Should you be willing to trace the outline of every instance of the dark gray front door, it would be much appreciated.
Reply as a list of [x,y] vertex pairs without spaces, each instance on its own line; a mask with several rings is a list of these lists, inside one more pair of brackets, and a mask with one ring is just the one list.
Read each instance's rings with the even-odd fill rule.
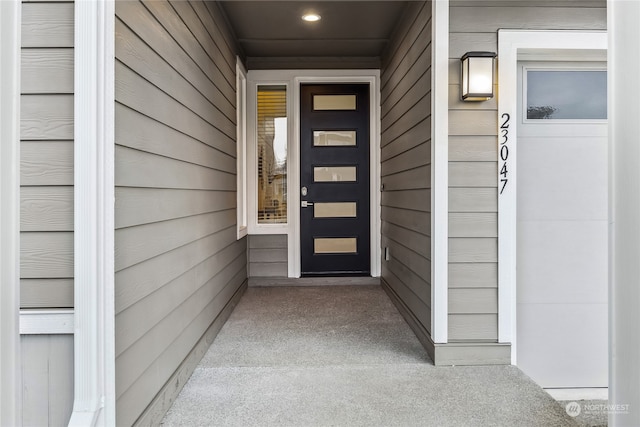
[[369,109],[369,84],[318,84],[301,86],[301,217],[301,268],[303,276],[370,275],[370,226]]

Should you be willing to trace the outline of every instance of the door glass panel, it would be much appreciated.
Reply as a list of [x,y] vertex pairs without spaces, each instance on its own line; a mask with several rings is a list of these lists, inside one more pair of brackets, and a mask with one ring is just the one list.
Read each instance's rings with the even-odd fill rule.
[[257,161],[258,173],[258,224],[287,223],[287,119],[286,86],[259,86],[257,93],[257,115],[258,157]]
[[573,70],[569,71],[553,70],[527,70],[527,119],[607,119],[607,75],[605,70]]
[[317,254],[331,254],[357,253],[357,238],[314,238],[314,252]]
[[328,110],[332,111],[349,110],[356,110],[356,95],[313,95],[313,109],[316,111],[321,111]]
[[356,146],[356,131],[314,131],[314,146]]
[[336,167],[314,167],[314,182],[356,182],[356,166],[339,167],[335,166]]
[[328,203],[320,203],[316,202],[314,206],[314,218],[356,218],[357,206],[356,202]]

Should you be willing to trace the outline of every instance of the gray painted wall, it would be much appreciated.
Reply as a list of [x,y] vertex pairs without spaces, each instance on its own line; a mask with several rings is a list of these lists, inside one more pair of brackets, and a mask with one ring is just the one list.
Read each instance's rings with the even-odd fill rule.
[[385,190],[381,193],[382,247],[390,250],[390,261],[382,260],[382,279],[424,330],[429,335],[431,328],[431,256],[430,252],[431,220],[431,159],[431,2],[416,2],[411,4],[384,57],[381,78],[381,180]]
[[21,308],[52,308],[73,307],[73,103],[74,7],[73,2],[51,2],[35,3],[25,2],[22,6],[21,114],[21,164],[20,169],[21,191]]
[[288,277],[288,250],[287,235],[250,235],[248,245],[249,277]]
[[556,29],[569,30],[606,28],[605,1],[556,1],[524,2],[510,1],[476,2],[452,0],[450,11],[449,141],[449,338],[453,342],[497,342],[497,241],[497,97],[487,102],[464,103],[459,100],[459,59],[466,51],[483,50],[497,52],[497,29]]
[[[20,270],[21,277],[21,309],[49,309],[73,307],[73,211],[74,67],[74,3],[69,1],[44,2],[23,2],[22,7],[21,96],[20,228],[21,234]],[[22,412],[24,426],[60,426],[68,423],[73,408],[73,335],[21,335]]]
[[49,426],[67,426],[73,409],[74,365],[74,342],[73,335],[22,335],[21,340],[21,350],[22,354],[21,371],[23,386],[22,405],[23,427],[32,426],[36,427]]
[[116,148],[115,264],[116,268],[116,416],[118,425],[157,424],[172,399],[184,384],[216,332],[215,328],[228,313],[229,302],[246,287],[247,254],[246,239],[236,241],[236,127],[235,50],[226,33],[224,22],[215,4],[196,1],[154,1],[116,1]]

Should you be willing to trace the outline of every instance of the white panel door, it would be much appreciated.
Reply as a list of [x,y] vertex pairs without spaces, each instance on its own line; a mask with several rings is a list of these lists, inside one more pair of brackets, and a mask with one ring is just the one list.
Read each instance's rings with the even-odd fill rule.
[[520,68],[520,94],[517,175],[517,365],[542,387],[555,388],[607,387],[607,254],[608,250],[606,82],[605,64],[597,63],[521,63]]

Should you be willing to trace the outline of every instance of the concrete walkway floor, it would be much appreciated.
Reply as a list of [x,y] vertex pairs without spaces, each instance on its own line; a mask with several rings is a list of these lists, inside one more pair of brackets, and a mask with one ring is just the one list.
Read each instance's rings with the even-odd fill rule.
[[436,367],[380,286],[325,287],[297,287],[249,288],[164,419],[163,426],[502,426],[577,426],[561,406],[514,366]]

